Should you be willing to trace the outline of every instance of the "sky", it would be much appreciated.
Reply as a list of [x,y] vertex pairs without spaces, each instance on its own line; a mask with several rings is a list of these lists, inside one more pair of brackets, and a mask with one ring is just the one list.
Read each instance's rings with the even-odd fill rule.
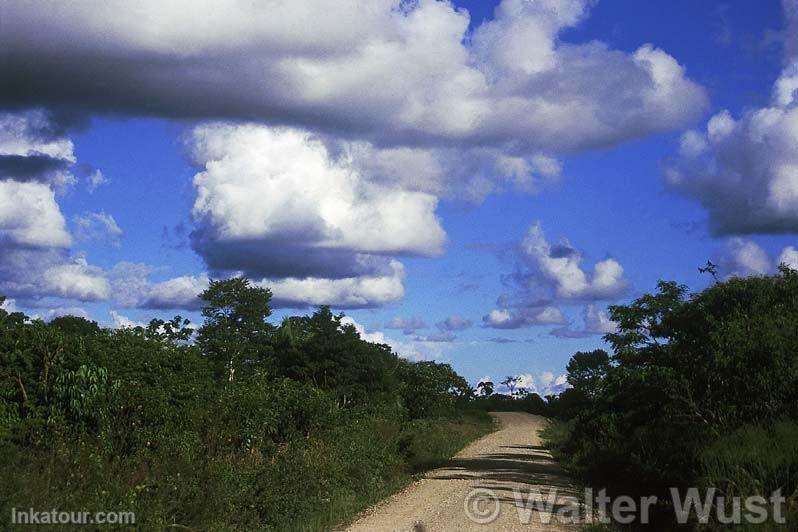
[[325,305],[346,314],[368,340],[389,343],[402,357],[445,361],[473,382],[521,374],[523,386],[543,394],[562,390],[564,367],[573,352],[607,347],[601,336],[615,329],[606,308],[654,290],[658,279],[675,280],[697,292],[712,280],[697,269],[712,259],[722,277],[769,274],[781,263],[798,264],[798,0],[641,2],[632,0],[374,1],[367,2],[123,1],[42,4],[11,0],[0,6],[0,291],[6,306],[46,320],[64,314],[81,315],[113,328],[181,314],[200,324],[198,293],[212,280],[241,274],[273,292],[274,320]]

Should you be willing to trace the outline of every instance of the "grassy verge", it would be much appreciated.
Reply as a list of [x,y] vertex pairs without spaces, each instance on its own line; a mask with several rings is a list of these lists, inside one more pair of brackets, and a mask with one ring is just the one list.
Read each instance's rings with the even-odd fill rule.
[[413,473],[418,473],[441,466],[450,458],[472,441],[486,434],[494,429],[494,424],[490,415],[485,412],[470,412],[457,420],[416,420],[409,423],[405,430],[403,443],[406,460]]
[[551,452],[554,458],[569,474],[576,481],[581,483],[582,478],[574,456],[567,451],[566,447],[573,429],[574,421],[564,421],[550,418],[548,426],[541,433],[544,444]]
[[[322,531],[350,521],[362,510],[407,485],[418,473],[441,464],[469,442],[493,430],[493,422],[487,414],[471,413],[454,418],[407,421],[385,414],[342,416],[338,424],[309,438],[294,438],[265,453],[254,451],[243,456],[215,453],[190,433],[176,434],[173,443],[120,460],[104,456],[91,440],[66,444],[43,452],[6,445],[0,447],[0,461],[13,465],[13,474],[0,482],[0,508],[7,517],[11,507],[69,511],[134,511],[137,524],[130,530],[275,531]],[[60,526],[57,530],[70,530],[69,526]]]

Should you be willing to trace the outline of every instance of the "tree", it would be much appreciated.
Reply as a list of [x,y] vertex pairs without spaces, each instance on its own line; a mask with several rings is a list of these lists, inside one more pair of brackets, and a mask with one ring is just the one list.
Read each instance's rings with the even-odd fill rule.
[[509,391],[509,395],[514,395],[515,389],[518,384],[522,379],[518,376],[507,376],[505,380],[501,384],[505,386]]
[[608,353],[600,349],[589,352],[578,352],[573,355],[567,366],[567,378],[569,383],[574,389],[583,394],[590,399],[594,399],[599,393],[603,379],[605,378],[610,369],[610,358]]
[[250,286],[249,280],[242,278],[232,278],[225,280],[211,281],[209,287],[200,296],[206,303],[202,311],[205,322],[198,332],[197,342],[214,363],[220,374],[226,374],[228,381],[233,383],[237,372],[245,365],[252,365],[271,354],[268,338],[273,328],[266,320],[271,314],[270,301],[272,296],[269,289]]
[[425,361],[411,362],[400,360],[399,372],[402,383],[402,393],[404,401],[412,418],[432,417],[436,415],[447,415],[451,413],[457,402],[458,398],[470,397],[471,389],[466,380],[452,369],[450,365],[437,363],[433,361]]
[[333,393],[340,407],[369,402],[377,402],[382,398],[389,396],[395,401],[397,384],[395,374],[398,359],[388,346],[364,341],[353,325],[342,322],[343,315],[336,315],[325,305],[309,316],[293,317],[285,319],[274,335],[275,361],[279,373],[294,379],[306,382]]
[[49,322],[49,326],[58,329],[67,334],[71,334],[81,336],[85,336],[98,333],[101,329],[96,322],[82,317],[70,315],[66,315],[55,318]]
[[494,383],[491,381],[480,381],[477,386],[480,393],[483,397],[487,397],[491,396],[494,392]]

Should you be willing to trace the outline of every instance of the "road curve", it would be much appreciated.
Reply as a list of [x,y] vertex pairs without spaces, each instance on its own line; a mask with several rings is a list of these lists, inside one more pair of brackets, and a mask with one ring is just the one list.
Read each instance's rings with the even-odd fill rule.
[[[518,412],[500,412],[491,414],[500,422],[500,429],[472,443],[457,455],[444,467],[432,471],[406,489],[365,512],[359,519],[345,530],[350,532],[431,532],[500,531],[555,531],[578,530],[577,525],[558,523],[557,514],[566,518],[573,514],[573,504],[567,499],[577,494],[542,443],[538,432],[548,423],[544,417]],[[542,498],[535,506],[528,497],[536,490]]]

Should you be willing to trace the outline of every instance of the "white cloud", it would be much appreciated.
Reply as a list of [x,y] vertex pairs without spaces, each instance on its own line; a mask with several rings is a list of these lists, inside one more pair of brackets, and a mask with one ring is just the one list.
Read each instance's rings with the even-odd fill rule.
[[253,125],[229,125],[217,124],[197,127],[193,134],[194,157],[205,169],[194,178],[198,196],[193,209],[194,219],[209,233],[206,237],[218,241],[291,240],[310,249],[340,249],[366,253],[402,253],[433,255],[441,253],[445,235],[434,213],[437,203],[435,196],[371,183],[346,160],[333,158],[323,143],[306,131]]
[[440,331],[442,332],[426,335],[418,336],[414,338],[415,341],[422,342],[450,343],[455,341],[457,337],[452,332],[448,331]]
[[581,253],[567,245],[552,247],[546,240],[540,222],[531,226],[521,244],[522,257],[533,270],[536,278],[533,282],[547,283],[553,287],[556,297],[564,299],[601,299],[617,297],[628,288],[628,282],[625,278],[622,266],[613,259],[609,258],[596,263],[592,275],[585,272],[581,267],[582,257]]
[[146,308],[167,309],[183,308],[188,309],[198,309],[201,305],[201,301],[198,296],[209,286],[209,279],[205,274],[194,276],[180,276],[146,286],[141,298],[136,306],[141,306]]
[[[515,272],[505,278],[512,291],[499,296],[497,303],[498,307],[483,317],[484,327],[511,329],[539,325],[564,325],[566,321],[558,305],[618,298],[628,291],[630,284],[624,274],[624,269],[615,259],[609,258],[597,262],[590,273],[582,268],[583,254],[565,241],[553,246],[547,241],[539,221],[531,226],[519,246],[518,263]],[[584,329],[577,331],[565,326],[554,329],[551,333],[560,336],[568,336],[594,334],[598,329],[592,326],[600,323],[602,317],[593,310]]]
[[71,245],[71,238],[66,229],[65,220],[56,202],[53,190],[46,184],[35,182],[21,182],[10,180],[0,181],[0,246],[5,247],[18,246],[48,248],[46,247],[67,248]]
[[197,194],[193,215],[198,227],[192,244],[214,272],[241,272],[273,290],[275,305],[298,306],[327,304],[342,308],[370,307],[398,300],[404,296],[402,264],[390,255],[436,255],[442,252],[445,235],[435,214],[437,198],[427,193],[411,191],[371,181],[361,174],[348,157],[333,155],[320,139],[303,130],[250,125],[215,125],[196,127],[192,139],[194,158],[205,169],[194,177]]
[[98,169],[94,169],[85,177],[86,183],[86,187],[89,193],[92,193],[96,191],[96,189],[103,185],[108,183],[109,181],[102,172],[102,171]]
[[499,329],[513,329],[537,325],[542,325],[559,324],[564,323],[564,317],[561,311],[555,307],[548,306],[544,307],[533,307],[513,309],[494,309],[490,313],[483,317],[484,326]]
[[389,264],[390,270],[383,274],[334,279],[308,277],[303,279],[292,278],[276,279],[263,279],[255,283],[272,290],[274,306],[282,307],[297,307],[327,305],[339,308],[368,308],[398,301],[404,297],[404,267],[400,262],[393,260]]
[[16,302],[14,299],[6,298],[0,305],[0,309],[4,310],[9,313],[17,312]]
[[451,342],[427,341],[428,340],[401,341],[397,341],[386,336],[383,332],[379,331],[366,332],[365,328],[359,323],[349,316],[342,317],[342,324],[349,324],[353,325],[363,339],[370,342],[389,345],[394,352],[400,356],[409,360],[441,360],[445,352],[451,348]]
[[798,249],[792,246],[786,246],[782,251],[778,259],[777,263],[786,265],[792,269],[798,269]]
[[418,316],[404,317],[396,316],[383,325],[387,329],[402,330],[404,334],[409,335],[415,333],[415,330],[427,328],[428,326],[422,318]]
[[46,113],[40,111],[0,114],[0,227],[0,292],[22,298],[35,298],[49,296],[86,301],[104,300],[110,296],[110,285],[101,270],[88,264],[84,257],[70,257],[72,238],[67,230],[64,217],[56,200],[56,188],[69,181],[66,168],[75,162],[72,143],[61,135],[58,127]]
[[109,313],[111,317],[112,321],[112,327],[116,329],[142,327],[146,327],[145,323],[133,320],[125,316],[120,314],[115,310],[110,310]]
[[94,240],[104,242],[115,247],[119,247],[123,233],[113,216],[102,212],[90,212],[76,215],[73,220],[75,227],[74,236],[79,240]]
[[610,319],[609,315],[606,311],[598,310],[592,305],[588,305],[585,309],[584,318],[586,330],[598,334],[602,334],[613,333],[617,331],[618,324]]
[[15,156],[26,158],[40,156],[72,163],[76,162],[73,150],[73,144],[69,139],[53,134],[53,126],[47,113],[41,110],[32,110],[19,113],[0,113],[0,157]]
[[[531,393],[536,393],[542,397],[550,395],[558,395],[568,387],[566,375],[556,375],[548,370],[537,375],[534,375],[530,373],[520,374],[516,376],[519,380],[515,389],[524,389]],[[508,389],[502,385],[502,392],[507,393]]]
[[669,165],[665,174],[667,183],[672,189],[696,199],[708,210],[711,230],[716,234],[763,233],[796,232],[798,226],[798,60],[787,67],[775,84],[772,102],[769,107],[751,110],[735,120],[728,111],[721,111],[709,120],[705,132],[689,131],[682,136],[681,157]]
[[610,319],[608,312],[604,310],[598,310],[594,305],[590,304],[584,307],[582,315],[583,317],[583,326],[580,328],[573,328],[570,325],[556,328],[550,331],[550,335],[561,338],[584,338],[596,335],[602,335],[616,332],[618,324]]
[[742,277],[768,275],[775,273],[778,265],[783,263],[792,268],[796,268],[798,264],[798,250],[793,246],[784,247],[775,260],[771,259],[767,251],[751,239],[735,237],[727,240],[722,249],[718,252],[719,256],[717,260],[720,272],[725,278],[734,277]]
[[[674,127],[694,119],[707,103],[703,90],[686,78],[682,67],[666,53],[646,44],[630,55],[594,41],[583,44],[561,42],[559,34],[586,18],[591,0],[503,0],[492,19],[469,34],[469,15],[448,2],[387,0],[345,4],[328,1],[231,3],[220,0],[162,2],[151,0],[133,4],[122,0],[107,1],[101,10],[88,3],[58,3],[43,11],[25,0],[8,0],[4,6],[5,27],[0,41],[5,53],[0,76],[22,80],[7,89],[6,98],[16,103],[77,104],[83,108],[171,116],[249,118],[308,124],[371,138],[413,144],[419,141],[521,146],[526,151],[558,151],[606,145]],[[32,27],[37,29],[37,47],[29,46]],[[62,90],[68,79],[70,91]]]
[[466,318],[458,314],[452,314],[443,321],[436,324],[439,329],[443,331],[458,331],[470,328],[473,324],[472,320]]
[[[368,276],[337,279],[313,278],[253,279],[253,285],[270,289],[273,295],[272,306],[276,308],[299,308],[326,305],[341,309],[374,307],[399,300],[404,296],[404,267],[397,261],[390,261],[391,272],[383,276]],[[120,306],[162,309],[199,309],[202,303],[198,296],[209,286],[209,277],[207,273],[180,276],[158,282],[149,280],[154,268],[140,264],[120,263],[110,274],[115,299]]]
[[88,301],[107,300],[111,295],[111,285],[101,270],[88,264],[84,258],[79,257],[69,262],[54,265],[44,270],[42,280],[43,286],[40,290],[41,294]]
[[764,275],[771,271],[772,265],[766,251],[753,241],[741,238],[731,238],[726,245],[726,251],[720,262],[724,271],[728,272],[728,276],[738,276],[742,277],[756,275]]

